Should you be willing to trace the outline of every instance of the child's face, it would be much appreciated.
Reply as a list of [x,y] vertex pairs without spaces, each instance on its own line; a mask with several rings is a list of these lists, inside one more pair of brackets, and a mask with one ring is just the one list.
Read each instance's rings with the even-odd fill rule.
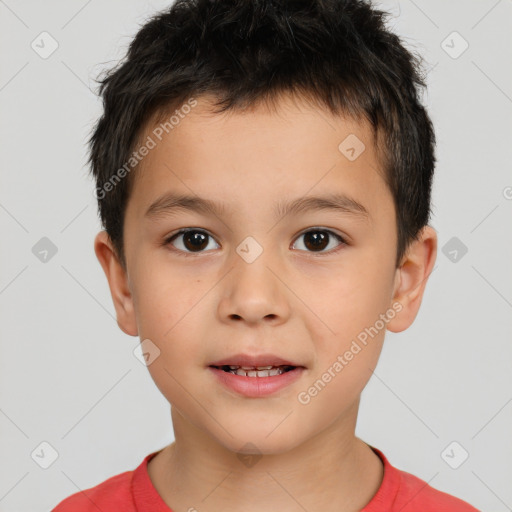
[[[376,365],[384,338],[383,318],[393,325],[399,271],[394,268],[397,242],[393,199],[379,172],[380,167],[369,126],[333,116],[287,98],[282,100],[278,114],[261,107],[244,114],[208,115],[205,100],[198,97],[198,104],[160,142],[149,128],[143,140],[150,134],[157,144],[144,159],[126,210],[124,234],[127,268],[126,291],[119,284],[118,323],[125,332],[150,340],[161,352],[148,367],[157,387],[180,414],[180,422],[193,424],[231,450],[238,451],[249,441],[262,453],[279,453],[300,445],[327,428],[353,432],[360,395]],[[271,354],[304,367],[287,386],[266,396],[248,397],[226,386],[209,364],[241,353],[250,355]],[[367,211],[315,208],[286,215],[276,214],[276,207],[309,197],[326,197],[341,194],[361,204]],[[182,208],[145,214],[153,203],[167,193],[192,196],[225,205],[225,211],[214,214]],[[366,148],[353,162],[350,148],[343,154],[337,147],[349,136],[353,146],[354,134]],[[165,246],[165,240],[184,227],[207,232],[208,237],[179,235]],[[320,378],[317,393],[308,391]],[[336,233],[347,241],[340,245]]]

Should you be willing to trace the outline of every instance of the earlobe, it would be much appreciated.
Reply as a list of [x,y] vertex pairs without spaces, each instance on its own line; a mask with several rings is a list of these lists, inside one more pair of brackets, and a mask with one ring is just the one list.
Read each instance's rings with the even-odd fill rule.
[[394,296],[392,302],[400,305],[399,313],[387,324],[387,330],[394,332],[400,332],[408,328],[413,322],[416,317],[420,307],[427,281],[433,269],[437,254],[437,234],[431,226],[425,226],[417,240],[413,241],[409,247],[400,267],[396,271]]
[[126,271],[120,262],[110,238],[105,231],[101,231],[95,236],[94,247],[95,253],[106,275],[114,305],[116,311],[117,321],[118,325],[122,331],[131,336],[137,336],[138,332],[132,295],[128,285],[128,280]]

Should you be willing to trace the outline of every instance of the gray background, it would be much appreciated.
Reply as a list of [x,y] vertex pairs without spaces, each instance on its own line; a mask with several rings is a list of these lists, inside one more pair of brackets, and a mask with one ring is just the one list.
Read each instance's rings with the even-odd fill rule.
[[[173,441],[169,406],[133,352],[139,341],[119,331],[106,280],[93,251],[93,238],[99,229],[92,180],[87,176],[85,139],[100,110],[93,79],[123,56],[130,39],[147,16],[169,4],[163,1],[26,1],[0,0],[0,122],[1,158],[0,221],[2,232],[0,286],[1,341],[0,374],[0,511],[47,511],[68,495],[97,484],[118,473],[135,468],[148,453]],[[510,171],[512,102],[512,1],[414,1],[380,3],[395,15],[390,25],[427,60],[429,90],[424,100],[430,108],[439,141],[432,224],[439,234],[439,254],[419,315],[411,328],[400,334],[388,333],[380,363],[363,395],[357,435],[383,451],[393,465],[418,476],[437,488],[463,498],[482,510],[500,512],[512,509],[512,269],[512,175]],[[59,43],[56,51],[45,60],[31,48],[32,41],[40,45],[45,30]],[[46,236],[58,250],[41,261],[46,242],[38,242]],[[46,470],[39,466],[51,462],[51,449],[41,443],[49,443],[59,456]],[[465,449],[470,457],[455,470],[462,459]],[[461,55],[465,40],[470,45]]]

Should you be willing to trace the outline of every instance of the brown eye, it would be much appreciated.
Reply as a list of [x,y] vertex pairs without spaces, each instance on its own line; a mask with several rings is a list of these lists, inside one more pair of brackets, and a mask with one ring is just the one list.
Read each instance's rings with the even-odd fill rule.
[[[298,239],[303,238],[303,244],[307,252],[330,252],[337,249],[341,245],[346,244],[343,238],[332,231],[319,229],[313,229],[301,234]],[[338,240],[338,245],[335,245],[333,250],[332,243],[333,240]],[[324,250],[331,245],[330,250]]]
[[169,238],[165,243],[173,245],[177,249],[184,252],[189,252],[193,253],[202,252],[209,246],[209,239],[213,239],[209,234],[203,231],[194,229],[190,229],[188,230],[182,230]]

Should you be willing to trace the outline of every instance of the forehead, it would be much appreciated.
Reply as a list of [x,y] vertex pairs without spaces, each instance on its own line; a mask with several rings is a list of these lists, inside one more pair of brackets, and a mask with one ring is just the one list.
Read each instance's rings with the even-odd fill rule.
[[231,204],[234,210],[243,203],[261,205],[270,201],[274,212],[281,207],[275,204],[286,196],[292,198],[308,195],[308,190],[317,195],[324,193],[345,193],[348,198],[360,197],[359,203],[375,203],[379,195],[387,195],[382,166],[377,156],[373,131],[367,122],[347,117],[337,116],[296,96],[284,95],[272,105],[262,103],[243,110],[231,110],[221,113],[212,112],[213,97],[199,97],[186,108],[177,107],[171,112],[148,124],[141,141],[152,139],[154,146],[143,159],[135,171],[133,187],[129,202],[137,208],[137,216],[143,216],[155,201],[166,191],[208,198],[215,196],[223,205],[225,211]]

